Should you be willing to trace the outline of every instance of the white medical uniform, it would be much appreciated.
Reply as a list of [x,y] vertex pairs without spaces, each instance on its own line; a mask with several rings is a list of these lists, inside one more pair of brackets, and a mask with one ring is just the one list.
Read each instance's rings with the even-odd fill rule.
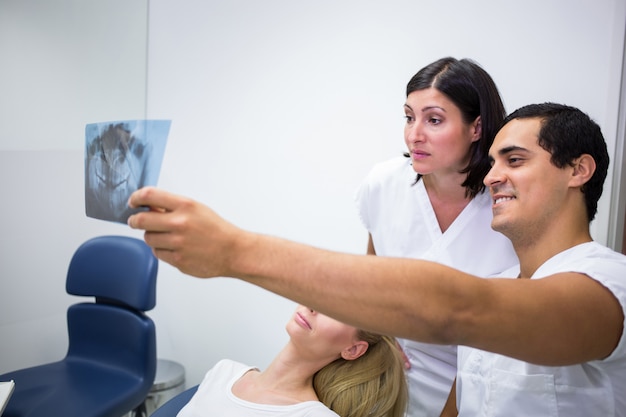
[[[518,263],[511,243],[505,236],[491,229],[491,199],[488,192],[476,196],[443,234],[440,228],[422,180],[415,184],[416,175],[409,158],[399,157],[374,166],[356,193],[357,208],[363,223],[372,237],[376,255],[385,256],[426,259],[450,266],[478,276],[485,277],[501,272]],[[420,343],[401,339],[400,342],[412,365],[408,371],[409,401],[407,416],[414,417],[439,416],[448,396],[455,377],[457,364],[456,347]]]
[[[607,358],[572,366],[552,367],[535,365],[500,355],[466,347],[459,346],[459,371],[457,379],[457,406],[460,417],[494,417],[498,416],[515,417],[541,416],[546,417],[626,417],[626,342],[623,332],[617,347]],[[599,282],[611,291],[626,312],[626,257],[594,242],[590,242],[573,247],[551,258],[538,269],[531,279],[537,279],[560,272],[580,272]],[[518,277],[519,265],[504,273],[509,277]]]

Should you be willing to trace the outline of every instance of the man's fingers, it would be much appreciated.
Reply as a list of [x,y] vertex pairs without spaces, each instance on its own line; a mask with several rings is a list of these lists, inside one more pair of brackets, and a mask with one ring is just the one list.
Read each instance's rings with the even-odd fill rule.
[[155,187],[144,187],[132,193],[127,204],[132,208],[143,207],[149,207],[154,211],[173,211],[178,205],[181,199],[181,197]]
[[173,243],[171,238],[171,234],[167,232],[146,231],[144,234],[144,240],[148,246],[152,247],[154,251],[155,250],[172,251],[176,249]]
[[157,258],[167,263],[172,264],[173,264],[174,260],[173,252],[170,250],[153,248],[153,252]]
[[144,230],[147,232],[167,232],[171,231],[171,227],[168,221],[169,213],[158,210],[151,210],[149,211],[142,211],[133,215],[128,218],[127,223],[132,229],[137,229]]

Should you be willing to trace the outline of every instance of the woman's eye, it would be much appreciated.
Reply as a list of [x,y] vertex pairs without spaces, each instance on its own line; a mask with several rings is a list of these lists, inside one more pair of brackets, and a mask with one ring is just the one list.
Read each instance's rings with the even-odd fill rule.
[[407,123],[412,122],[414,120],[412,116],[410,115],[405,115],[404,118],[405,118]]
[[428,119],[428,121],[430,124],[434,124],[436,125],[441,123],[441,119],[434,117],[432,117]]

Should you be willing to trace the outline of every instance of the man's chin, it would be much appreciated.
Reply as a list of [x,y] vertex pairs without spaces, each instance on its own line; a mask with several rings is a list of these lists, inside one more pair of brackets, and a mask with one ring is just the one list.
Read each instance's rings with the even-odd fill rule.
[[510,228],[507,222],[503,221],[503,219],[498,219],[494,218],[492,221],[491,226],[493,230],[502,233],[506,235],[506,231]]

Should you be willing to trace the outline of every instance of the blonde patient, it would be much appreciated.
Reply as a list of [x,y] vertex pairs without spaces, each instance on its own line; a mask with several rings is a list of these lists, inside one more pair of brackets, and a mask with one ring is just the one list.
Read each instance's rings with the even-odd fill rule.
[[407,397],[403,360],[393,338],[361,330],[343,323],[303,306],[298,306],[293,316],[286,325],[289,341],[265,370],[261,371],[256,368],[230,360],[221,360],[206,374],[195,395],[179,413],[178,417],[233,416],[249,417],[258,416],[363,417],[400,417],[405,413]]

